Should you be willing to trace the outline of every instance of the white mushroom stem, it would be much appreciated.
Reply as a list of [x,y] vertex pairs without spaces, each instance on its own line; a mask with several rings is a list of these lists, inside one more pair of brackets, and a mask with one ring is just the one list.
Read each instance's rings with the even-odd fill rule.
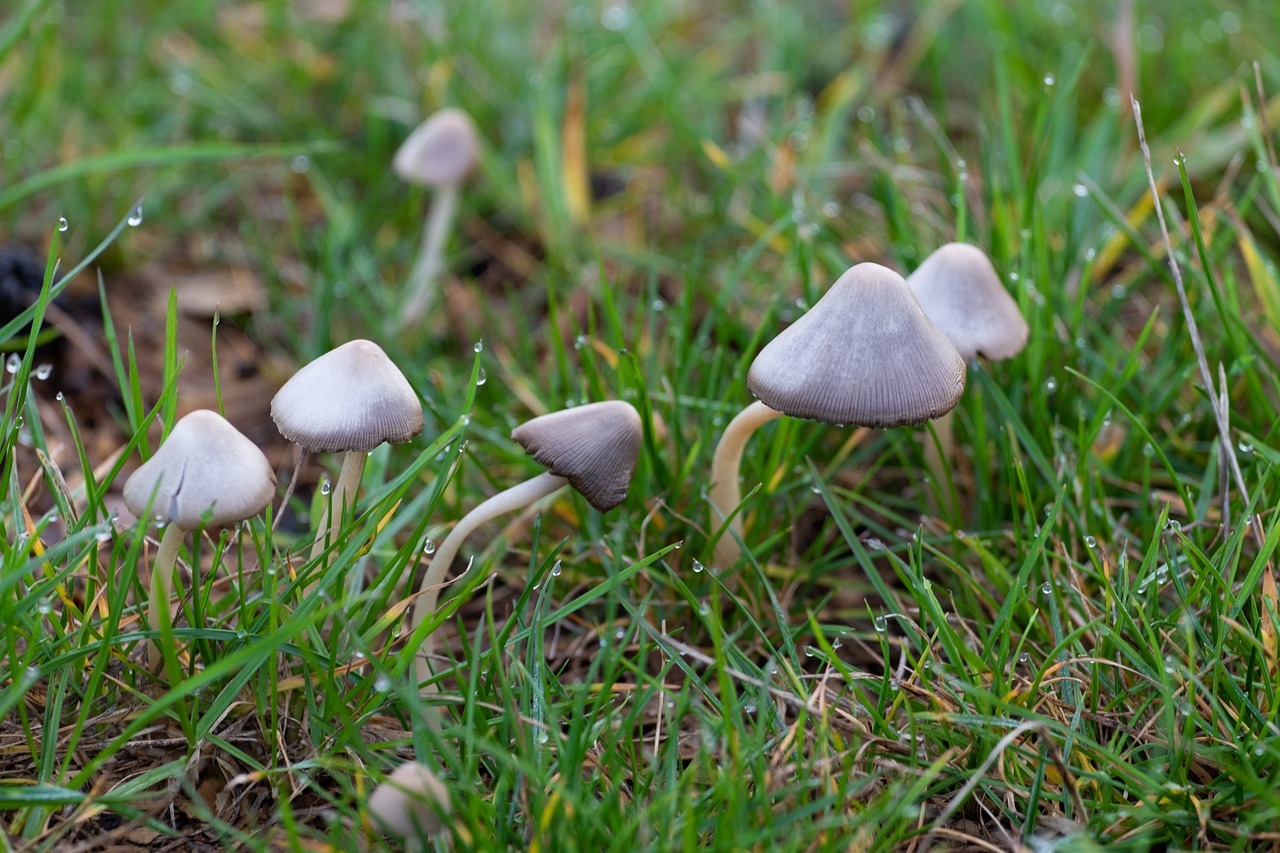
[[[784,415],[761,402],[757,401],[747,407],[730,421],[714,452],[709,497],[714,510],[712,522],[717,526],[735,510],[741,502],[741,492],[739,484],[739,472],[746,443],[752,434],[761,426]],[[742,552],[733,534],[742,535],[741,516],[735,516],[730,526],[716,544],[714,552],[717,565],[727,569],[737,561]]]
[[[169,602],[172,592],[172,576],[175,569],[179,550],[186,531],[171,520],[165,528],[153,566],[150,584],[150,597],[148,611],[148,619],[151,627],[161,632],[163,642],[169,642],[172,620]],[[159,671],[163,665],[163,656],[159,644],[153,641],[147,645],[147,664],[152,671]]]
[[[323,553],[329,542],[331,533],[336,533],[346,512],[354,506],[368,455],[367,451],[346,451],[338,479],[321,512],[315,540],[311,552],[311,557],[313,561]],[[331,525],[331,509],[337,513],[338,523]],[[312,583],[306,587],[304,594],[309,594],[316,584]]]
[[[425,619],[434,614],[446,572],[464,541],[477,527],[501,515],[528,505],[556,491],[569,483],[565,478],[546,472],[497,494],[478,505],[459,521],[437,549],[422,580],[406,631],[411,634]],[[431,677],[429,658],[434,650],[435,632],[426,636],[419,649],[416,661],[417,680],[419,684]]]
[[455,183],[438,186],[424,228],[421,249],[409,276],[408,295],[399,323],[400,328],[413,327],[434,303],[438,288],[437,280],[444,267],[444,249],[456,212],[460,196],[460,185]]

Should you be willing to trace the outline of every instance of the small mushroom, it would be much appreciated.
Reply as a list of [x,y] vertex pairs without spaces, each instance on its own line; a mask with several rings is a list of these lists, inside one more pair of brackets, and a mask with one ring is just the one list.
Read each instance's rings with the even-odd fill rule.
[[[728,517],[741,503],[738,473],[746,441],[758,427],[785,414],[831,424],[885,427],[919,424],[950,410],[959,400],[965,385],[964,362],[942,332],[930,322],[900,275],[882,266],[865,262],[847,270],[807,313],[765,346],[750,367],[746,384],[759,399],[730,421],[714,453],[710,497],[718,521]],[[741,551],[731,535],[723,535],[715,547],[716,558],[725,567],[735,562]],[[735,517],[731,529],[740,536],[741,526]]]
[[393,167],[398,176],[407,182],[435,189],[435,199],[425,224],[420,252],[409,276],[408,295],[399,322],[402,327],[415,324],[435,301],[438,276],[443,268],[444,246],[455,216],[462,184],[478,163],[479,137],[473,121],[466,112],[456,108],[444,108],[431,115],[410,134],[394,156]]
[[[568,484],[582,494],[593,507],[603,513],[624,501],[636,466],[643,433],[641,419],[634,407],[624,401],[606,401],[572,408],[537,417],[517,427],[511,436],[548,471],[502,492],[481,503],[460,520],[437,549],[425,574],[406,630],[410,633],[435,610],[442,581],[453,559],[466,537],[484,522],[539,500]],[[431,676],[429,658],[434,647],[434,635],[427,636],[416,659],[419,684]]]
[[432,771],[419,762],[412,761],[403,764],[387,777],[371,794],[367,803],[368,811],[382,830],[404,841],[407,849],[413,851],[425,849],[430,837],[440,834],[444,827],[443,818],[448,817],[452,809],[448,789]]
[[[1016,303],[1002,283],[989,257],[978,247],[960,243],[949,243],[935,250],[906,280],[927,316],[945,333],[967,364],[980,357],[990,360],[1003,360],[1017,355],[1027,344],[1029,328]],[[944,467],[953,454],[952,417],[949,413],[937,421],[935,428],[941,450],[931,442],[926,444],[926,464],[937,482],[945,482]]]
[[[142,519],[147,512],[168,522],[153,566],[150,588],[149,619],[152,626],[168,632],[172,576],[183,537],[188,530],[226,526],[258,514],[271,502],[277,480],[261,450],[216,412],[197,409],[179,420],[154,455],[130,476],[123,487],[123,497],[130,512]],[[157,670],[163,660],[158,646],[151,642],[147,652],[149,666]]]
[[421,432],[424,422],[420,401],[407,379],[376,343],[356,338],[313,360],[295,373],[272,399],[271,415],[282,436],[311,453],[336,452],[344,453],[341,472],[320,518],[311,554],[313,560],[323,553],[330,533],[330,506],[340,518],[354,506],[368,453],[384,442],[396,444],[408,442]]

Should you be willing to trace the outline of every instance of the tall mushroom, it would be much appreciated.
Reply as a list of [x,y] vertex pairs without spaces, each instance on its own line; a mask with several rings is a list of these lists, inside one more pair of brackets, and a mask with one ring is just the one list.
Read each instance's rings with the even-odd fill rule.
[[[965,385],[964,362],[946,337],[926,316],[900,275],[882,266],[866,262],[847,270],[807,313],[767,344],[751,365],[746,384],[758,398],[729,423],[714,453],[709,497],[718,523],[729,516],[741,502],[738,473],[746,441],[758,427],[785,414],[831,424],[888,427],[919,424],[949,411],[959,400]],[[741,550],[728,532],[715,544],[716,561],[727,567],[737,560]],[[740,535],[741,525],[735,516],[731,531]]]
[[313,360],[295,373],[272,399],[271,415],[283,437],[312,453],[335,452],[344,454],[341,472],[320,518],[311,554],[313,560],[323,553],[330,533],[330,507],[341,517],[354,506],[368,453],[384,442],[396,444],[408,442],[421,432],[424,422],[420,401],[407,379],[376,343],[356,338]]
[[425,224],[420,252],[409,276],[408,294],[399,322],[401,327],[413,326],[430,307],[436,298],[437,278],[444,266],[443,260],[445,243],[456,212],[462,183],[475,167],[479,156],[479,137],[473,121],[466,112],[456,108],[444,108],[431,115],[413,131],[397,151],[393,161],[393,169],[403,181],[434,188],[435,198]]
[[[641,418],[633,406],[623,401],[606,401],[572,408],[537,417],[517,427],[511,435],[538,462],[550,470],[510,488],[482,502],[460,520],[437,549],[423,579],[406,630],[410,633],[436,609],[441,584],[452,560],[467,536],[482,524],[502,514],[518,509],[571,484],[593,507],[603,513],[625,500],[636,465],[643,435]],[[434,635],[427,635],[416,658],[419,684],[430,676],[429,657],[434,648]]]
[[[178,421],[156,453],[128,478],[122,492],[127,508],[141,519],[147,512],[167,522],[152,570],[148,616],[151,626],[165,632],[169,631],[169,601],[178,553],[186,532],[209,526],[226,526],[258,514],[271,502],[277,480],[261,450],[216,412],[197,409]],[[163,659],[158,646],[151,642],[147,651],[148,665],[156,670]]]
[[415,760],[401,765],[373,790],[366,807],[381,829],[405,842],[407,851],[424,850],[430,837],[440,834],[444,825],[442,818],[448,816],[452,809],[449,793],[445,785],[430,769]]
[[[967,364],[980,357],[990,360],[1004,360],[1017,355],[1026,345],[1030,330],[1016,303],[1005,288],[987,255],[978,247],[960,243],[949,243],[935,250],[906,280],[926,314],[947,336]],[[940,457],[932,442],[926,444],[926,461],[931,473],[940,483],[944,475],[943,464],[950,458],[953,446],[951,413],[937,420],[936,431],[942,452]]]

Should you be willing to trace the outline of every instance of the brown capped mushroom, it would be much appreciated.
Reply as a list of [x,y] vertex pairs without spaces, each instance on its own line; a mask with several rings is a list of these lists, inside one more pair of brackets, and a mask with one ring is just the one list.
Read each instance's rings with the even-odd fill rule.
[[475,167],[479,156],[479,135],[471,118],[462,109],[444,108],[431,115],[413,131],[395,154],[393,169],[405,181],[435,189],[435,198],[425,225],[420,253],[409,276],[408,295],[399,322],[402,327],[415,324],[435,301],[436,280],[443,267],[444,246],[456,212],[462,183]]
[[[765,346],[749,369],[747,385],[760,399],[735,417],[727,427],[714,454],[710,498],[717,522],[729,516],[741,502],[738,473],[746,440],[759,426],[785,414],[832,424],[883,427],[919,424],[952,409],[959,400],[965,385],[964,362],[942,332],[930,322],[900,275],[882,266],[865,262],[847,270],[807,313]],[[731,535],[723,535],[715,548],[717,561],[726,566],[735,562],[741,551]],[[731,531],[740,534],[740,524],[735,517]]]
[[[151,624],[167,634],[172,577],[184,533],[208,526],[223,527],[260,513],[271,501],[277,480],[261,450],[215,411],[196,410],[179,420],[154,455],[129,477],[122,490],[127,509],[141,519],[149,513],[168,522],[153,567],[150,589],[149,620]],[[163,659],[159,647],[153,643],[148,646],[148,665],[157,669]]]
[[407,379],[376,343],[359,339],[347,342],[305,365],[290,378],[271,401],[271,416],[283,436],[309,452],[342,452],[343,467],[325,509],[321,514],[311,555],[313,560],[323,552],[330,533],[330,504],[340,517],[354,506],[368,452],[384,442],[398,444],[410,441],[421,432],[424,422],[419,399]]
[[[511,437],[550,470],[487,499],[460,520],[437,549],[423,579],[406,630],[410,633],[435,610],[441,584],[452,560],[467,536],[483,523],[540,499],[568,484],[576,488],[597,511],[605,512],[625,500],[637,462],[643,434],[640,416],[633,406],[623,401],[607,401],[576,407],[537,417],[515,428]],[[426,637],[417,657],[419,683],[430,677],[429,657],[434,647],[434,636]]]

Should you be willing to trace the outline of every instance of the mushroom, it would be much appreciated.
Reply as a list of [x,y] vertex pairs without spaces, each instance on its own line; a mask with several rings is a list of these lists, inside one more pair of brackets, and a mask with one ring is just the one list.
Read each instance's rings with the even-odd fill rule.
[[[603,513],[625,500],[636,465],[643,434],[641,419],[634,407],[624,401],[606,401],[576,407],[537,417],[517,427],[511,435],[538,462],[550,470],[491,497],[474,508],[457,523],[435,552],[421,585],[406,631],[410,634],[430,614],[434,613],[445,573],[466,537],[482,524],[502,514],[533,503],[568,484],[574,488],[596,509]],[[434,635],[427,636],[418,652],[417,671],[419,684],[430,676],[429,658],[434,646]]]
[[[741,503],[738,473],[746,441],[758,427],[785,414],[831,424],[888,427],[919,424],[949,411],[958,401],[966,384],[964,362],[943,333],[928,319],[900,275],[882,266],[866,262],[848,269],[808,312],[764,347],[750,367],[746,384],[758,398],[729,423],[714,453],[709,497],[718,521],[728,517]],[[731,535],[723,535],[714,547],[717,560],[725,567],[735,562],[741,551]],[[731,530],[740,536],[741,524],[735,516]]]
[[[156,453],[128,478],[122,492],[127,508],[140,518],[149,512],[167,522],[153,566],[148,614],[151,625],[169,631],[169,601],[178,553],[186,531],[226,526],[258,514],[271,502],[277,480],[261,450],[216,412],[197,409],[178,421]],[[163,660],[158,646],[151,642],[147,651],[148,665],[157,670]]]
[[408,295],[398,323],[403,327],[415,324],[431,306],[436,297],[436,279],[443,268],[444,246],[456,212],[462,183],[475,167],[479,156],[479,137],[473,121],[466,112],[456,108],[444,108],[431,115],[414,130],[397,151],[392,165],[398,176],[406,182],[430,187],[435,190],[435,199],[425,224],[420,252],[409,276]]
[[442,818],[451,812],[451,800],[446,786],[432,771],[419,762],[411,761],[403,764],[388,776],[371,794],[367,803],[368,810],[383,831],[404,841],[408,850],[415,851],[423,849],[428,838],[440,834],[444,826]]
[[[991,360],[1003,360],[1015,356],[1025,347],[1029,333],[1028,326],[1017,305],[1003,285],[988,256],[978,247],[960,243],[950,243],[936,249],[906,280],[927,316],[945,333],[967,364],[979,357]],[[949,413],[937,421],[936,432],[941,451],[931,442],[926,444],[926,461],[930,471],[938,481],[942,482],[944,461],[951,458],[953,446],[951,415]]]
[[323,553],[329,536],[331,511],[336,511],[339,518],[354,506],[368,453],[383,442],[406,443],[422,432],[424,421],[420,401],[407,379],[376,343],[358,338],[341,345],[302,367],[288,380],[271,401],[271,416],[282,436],[310,452],[339,452],[344,454],[340,475],[320,518],[311,554],[313,560]]

